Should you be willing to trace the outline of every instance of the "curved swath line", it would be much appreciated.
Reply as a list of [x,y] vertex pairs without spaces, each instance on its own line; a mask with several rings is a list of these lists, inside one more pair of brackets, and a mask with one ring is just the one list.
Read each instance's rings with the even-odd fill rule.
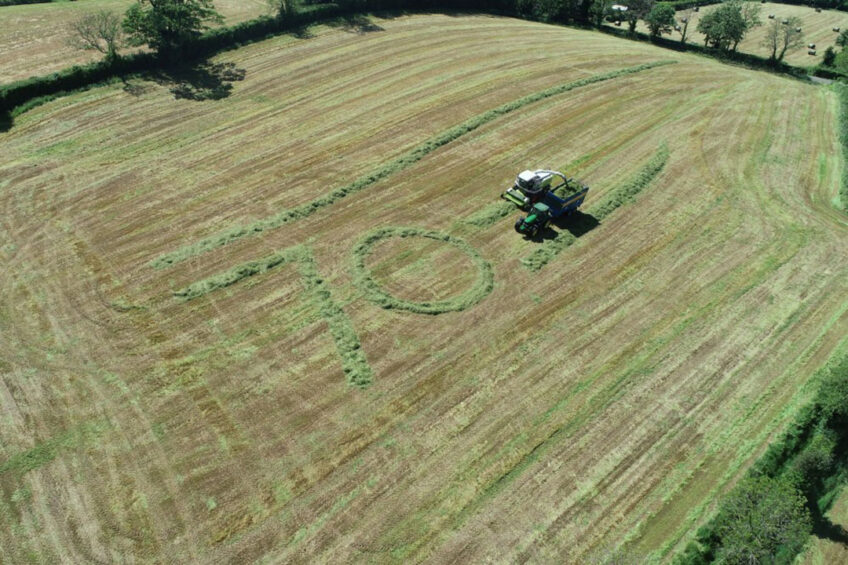
[[149,263],[152,267],[160,269],[169,267],[187,259],[226,245],[246,237],[253,236],[309,216],[318,210],[331,205],[345,197],[360,191],[393,174],[404,170],[435,150],[469,133],[501,116],[538,101],[567,92],[573,89],[670,64],[677,61],[663,60],[621,69],[552,87],[509,102],[471,118],[439,134],[376,170],[319,198],[246,225],[236,225],[214,235],[160,256]]

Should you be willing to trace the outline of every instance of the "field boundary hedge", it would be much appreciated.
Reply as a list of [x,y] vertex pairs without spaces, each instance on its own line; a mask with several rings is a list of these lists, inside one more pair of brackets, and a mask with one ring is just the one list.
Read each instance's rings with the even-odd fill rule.
[[[488,296],[494,288],[494,275],[492,267],[475,249],[464,240],[443,232],[409,227],[385,227],[374,230],[362,237],[353,250],[353,269],[357,286],[362,290],[368,300],[384,309],[391,310],[403,310],[415,313],[433,315],[465,310],[477,304]],[[467,255],[478,270],[478,276],[473,286],[462,294],[445,300],[416,302],[397,298],[385,291],[376,281],[365,263],[375,244],[385,239],[394,237],[404,238],[419,237],[445,242],[455,247]]]
[[549,88],[509,102],[471,118],[433,137],[399,157],[389,162],[372,172],[363,176],[316,199],[287,210],[283,210],[272,216],[246,225],[237,225],[211,236],[157,257],[149,264],[156,269],[167,268],[190,258],[229,244],[246,237],[253,236],[308,217],[317,211],[360,191],[393,174],[404,170],[439,148],[502,116],[528,105],[581,87],[674,63],[667,60],[653,62],[604,73]]
[[[813,375],[812,382],[818,382],[818,389],[812,401],[801,408],[780,439],[770,444],[765,452],[751,467],[735,489],[725,496],[715,516],[705,525],[698,530],[696,537],[674,561],[678,565],[699,565],[714,562],[719,555],[722,546],[721,529],[733,524],[734,517],[725,508],[728,498],[745,486],[745,481],[763,478],[773,479],[774,484],[790,484],[806,501],[807,510],[819,526],[828,524],[824,514],[830,507],[848,479],[848,355],[844,347]],[[791,563],[803,546],[780,547],[774,558],[783,563]]]

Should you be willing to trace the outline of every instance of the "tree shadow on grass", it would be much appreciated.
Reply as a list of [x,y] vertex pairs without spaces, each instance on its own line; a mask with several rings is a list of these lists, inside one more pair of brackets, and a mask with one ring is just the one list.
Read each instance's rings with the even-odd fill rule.
[[297,25],[297,26],[290,28],[286,33],[298,39],[309,39],[314,37],[314,35],[310,29],[309,25]]
[[233,82],[245,79],[246,71],[237,67],[234,63],[215,63],[204,61],[204,62],[189,66],[172,67],[155,72],[151,75],[151,79],[158,84],[169,88],[176,99],[185,99],[197,101],[218,100],[228,97],[233,89]]
[[14,122],[13,118],[9,112],[4,110],[0,110],[0,133],[5,132],[10,130]]
[[833,523],[829,518],[818,511],[818,506],[814,504],[811,506],[813,510],[813,534],[820,539],[825,539],[842,545],[848,548],[848,531],[842,525]]
[[350,33],[362,34],[376,32],[385,31],[384,28],[378,25],[367,16],[362,14],[353,14],[344,16],[328,24],[332,27],[336,27]]

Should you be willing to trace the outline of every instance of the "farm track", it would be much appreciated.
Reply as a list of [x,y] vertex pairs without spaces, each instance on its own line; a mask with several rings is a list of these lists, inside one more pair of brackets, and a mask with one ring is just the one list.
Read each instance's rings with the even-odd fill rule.
[[[70,444],[22,476],[0,473],[0,559],[55,561],[160,560],[177,556],[187,562],[302,561],[581,561],[617,548],[661,561],[687,541],[723,493],[810,394],[807,379],[842,342],[848,328],[848,226],[832,205],[842,164],[834,130],[835,97],[827,90],[682,55],[671,65],[582,87],[503,115],[371,186],[301,220],[161,270],[149,268],[150,260],[236,223],[249,223],[328,193],[468,118],[550,86],[666,58],[668,52],[587,32],[491,17],[418,16],[376,21],[385,31],[363,34],[317,28],[312,39],[279,38],[221,56],[247,72],[230,97],[214,102],[175,101],[164,87],[143,84],[137,97],[111,86],[73,95],[28,112],[0,140],[7,150],[0,160],[0,254],[6,267],[0,275],[0,464],[87,424],[104,426],[98,440]],[[362,296],[350,268],[354,243],[373,228],[408,225],[465,239],[494,269],[494,291],[466,311],[430,316],[382,309]],[[650,161],[665,140],[669,159],[653,183],[534,274],[520,266],[535,245],[515,237],[509,216],[482,228],[461,221],[496,198],[517,170],[539,166],[564,168],[590,184],[589,209]],[[304,294],[297,269],[284,266],[184,303],[172,297],[176,289],[301,243],[314,250],[316,270],[355,328],[375,378],[367,390],[348,386],[326,322]],[[399,285],[426,269],[435,297],[456,297],[473,284],[463,260],[432,261],[428,248],[375,247],[374,275],[408,301]],[[808,158],[812,146],[827,157],[823,164]]]

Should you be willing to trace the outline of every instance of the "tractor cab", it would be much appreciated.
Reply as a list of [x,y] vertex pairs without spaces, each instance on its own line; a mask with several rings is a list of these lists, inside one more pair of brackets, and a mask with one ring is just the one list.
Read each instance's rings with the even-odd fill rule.
[[542,171],[533,172],[535,171],[525,170],[518,175],[516,179],[515,186],[522,192],[527,195],[535,195],[540,193],[549,188],[551,183],[552,175]]
[[537,202],[532,207],[527,216],[516,221],[515,226],[516,231],[529,238],[535,238],[548,224],[552,217],[551,209],[548,205],[541,202]]

